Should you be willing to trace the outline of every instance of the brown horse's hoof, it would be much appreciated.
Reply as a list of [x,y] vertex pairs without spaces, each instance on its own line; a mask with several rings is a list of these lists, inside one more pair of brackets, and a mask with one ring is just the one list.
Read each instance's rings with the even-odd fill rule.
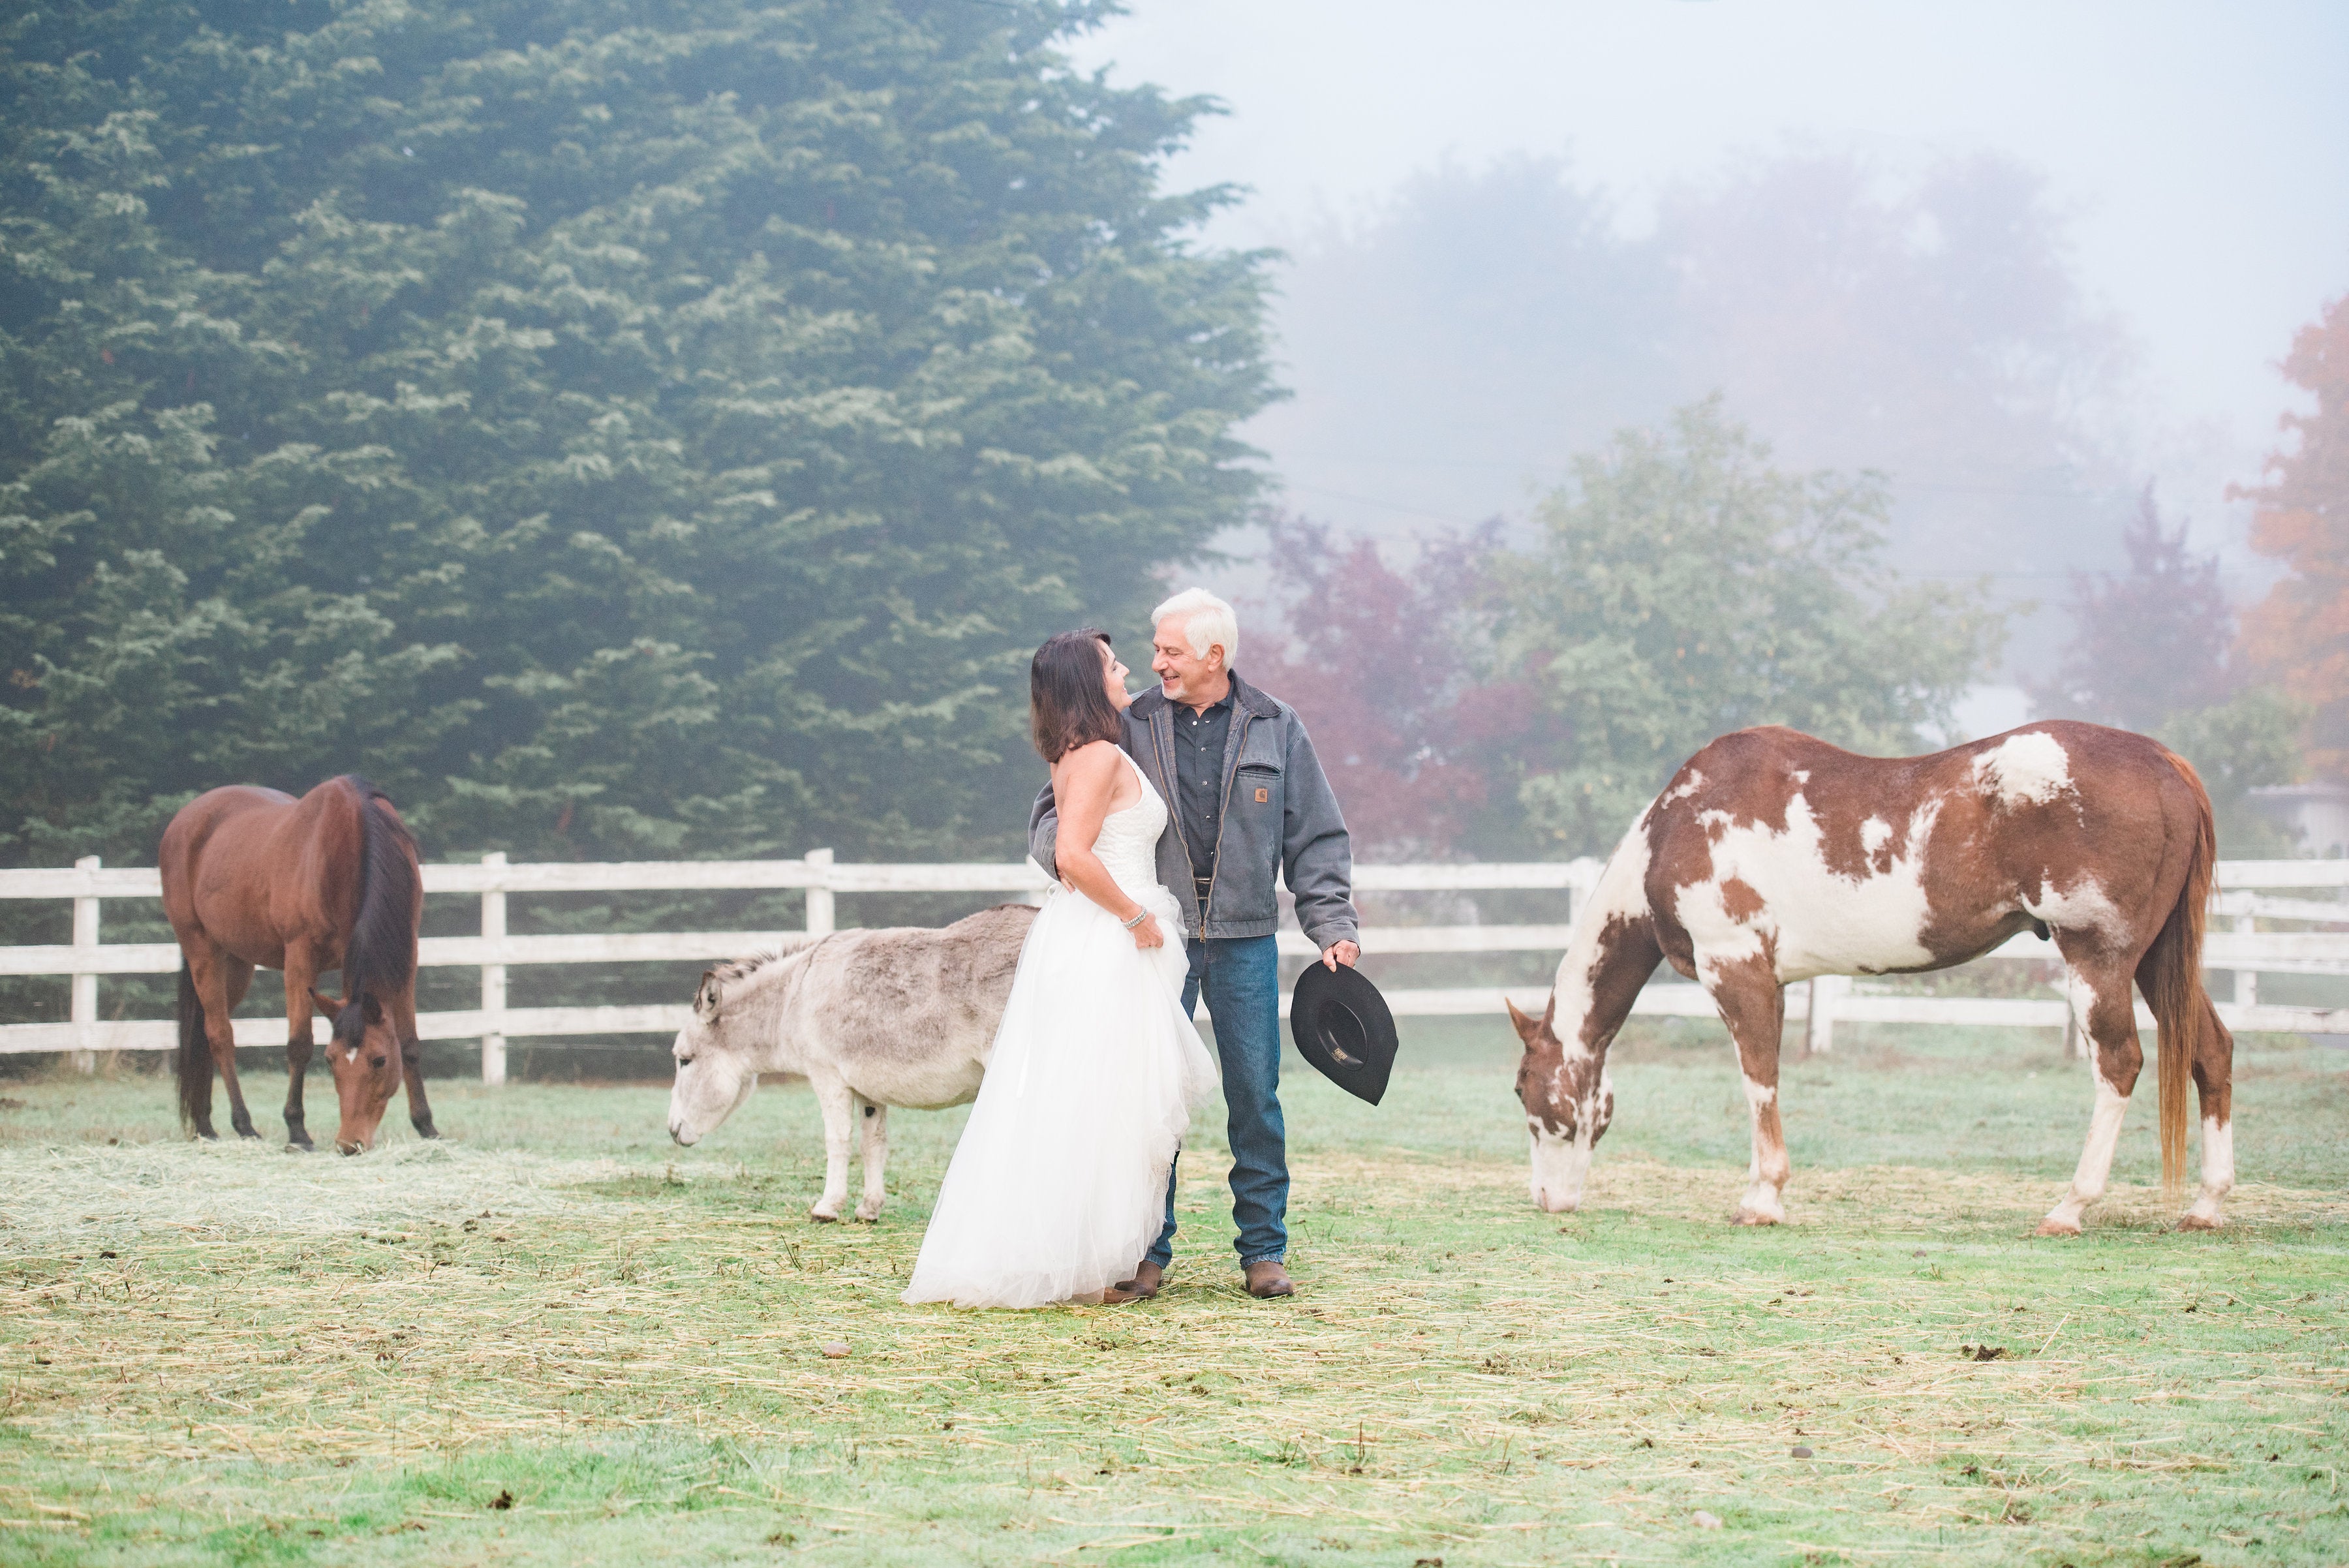
[[1783,1223],[1780,1218],[1746,1210],[1740,1210],[1732,1216],[1731,1223],[1738,1225],[1751,1227],[1767,1227]]
[[428,1116],[420,1120],[413,1120],[411,1124],[419,1137],[426,1139],[437,1139],[440,1137],[431,1119]]
[[2177,1229],[2181,1231],[2210,1231],[2221,1229],[2223,1224],[2220,1220],[2189,1212],[2178,1221]]
[[2034,1234],[2043,1237],[2078,1237],[2082,1232],[2082,1228],[2076,1224],[2067,1226],[2051,1220],[2043,1220],[2036,1228]]

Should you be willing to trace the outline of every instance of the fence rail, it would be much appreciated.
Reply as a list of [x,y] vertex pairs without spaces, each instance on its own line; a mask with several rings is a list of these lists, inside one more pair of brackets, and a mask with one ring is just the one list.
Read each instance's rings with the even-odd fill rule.
[[[1036,896],[1051,885],[1031,863],[843,864],[820,849],[796,860],[509,865],[502,855],[422,867],[426,894],[479,898],[480,935],[422,939],[421,966],[480,971],[481,1006],[419,1015],[425,1040],[480,1039],[484,1083],[504,1081],[507,1041],[517,1038],[673,1033],[688,1014],[684,1003],[520,1008],[507,1006],[507,970],[518,966],[720,960],[834,929],[840,894],[988,893]],[[2263,1006],[2256,1001],[2258,973],[2349,974],[2349,861],[2221,861],[2205,965],[2236,973],[2235,1000],[2219,1005],[2230,1028],[2256,1032],[2349,1033],[2349,1009]],[[174,943],[102,943],[102,902],[160,898],[160,873],[153,867],[108,867],[88,857],[68,868],[0,870],[0,898],[72,900],[72,944],[0,947],[0,976],[69,977],[68,1019],[0,1023],[0,1054],[68,1051],[87,1071],[99,1051],[171,1049],[176,1030],[169,1021],[100,1019],[97,992],[100,977],[175,972],[181,958]],[[1552,892],[1563,897],[1565,921],[1531,924],[1388,925],[1365,929],[1362,946],[1372,955],[1562,951],[1578,903],[1597,883],[1599,861],[1359,866],[1358,892]],[[803,889],[806,919],[801,929],[519,935],[507,932],[508,897],[562,893],[766,891]],[[1811,1050],[1830,1050],[1836,1023],[1932,1023],[2068,1028],[2069,1007],[2058,997],[2007,999],[1878,994],[1837,976],[1790,990],[1787,1016],[1804,1023]],[[1547,988],[1390,988],[1385,994],[1398,1016],[1497,1014],[1506,1000],[1537,1011]],[[1713,1006],[1696,985],[1651,982],[1633,1008],[1645,1015],[1711,1017]],[[281,1044],[282,1020],[249,1017],[233,1023],[239,1045]],[[2018,937],[1991,956],[2052,959],[2054,949],[2033,937]],[[2259,920],[2333,924],[2335,930],[2257,930]],[[1299,932],[1279,937],[1285,955],[1312,953]],[[2275,895],[2335,889],[2333,898]]]

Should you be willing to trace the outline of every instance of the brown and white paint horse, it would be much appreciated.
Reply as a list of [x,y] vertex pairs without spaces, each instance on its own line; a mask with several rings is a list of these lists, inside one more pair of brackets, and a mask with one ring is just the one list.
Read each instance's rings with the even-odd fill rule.
[[2140,986],[2158,1023],[2160,1139],[2165,1186],[2175,1191],[2187,1155],[2187,1075],[2198,1086],[2203,1131],[2201,1189],[2180,1227],[2217,1228],[2233,1177],[2230,1098],[2232,1040],[2205,992],[2199,961],[2217,849],[2209,799],[2189,763],[2140,734],[2054,721],[1919,758],[1868,759],[1782,727],[1751,729],[1722,737],[1688,760],[1619,844],[1574,930],[1540,1021],[1509,1008],[1526,1048],[1516,1083],[1531,1129],[1533,1199],[1549,1211],[1573,1210],[1613,1105],[1605,1065],[1609,1045],[1660,959],[1705,987],[1735,1042],[1750,1111],[1753,1157],[1738,1222],[1778,1223],[1790,1169],[1777,1102],[1785,984],[1822,975],[1918,972],[1962,964],[2028,929],[2051,936],[2067,964],[2070,1005],[2092,1049],[2095,1096],[2085,1146],[2068,1191],[2038,1227],[2042,1234],[2078,1234],[2085,1209],[2103,1194],[2127,1106],[2142,1064],[2130,984]]
[[[164,910],[182,950],[176,1075],[182,1118],[201,1137],[212,1138],[212,1077],[216,1069],[227,1084],[233,1128],[242,1137],[256,1137],[236,1071],[232,1017],[258,966],[283,971],[288,1023],[286,1126],[289,1147],[309,1148],[303,1102],[304,1075],[313,1054],[313,1004],[333,1018],[327,1056],[341,1109],[336,1145],[347,1156],[372,1147],[389,1098],[405,1079],[412,1124],[423,1137],[437,1136],[421,1078],[414,992],[423,896],[416,845],[388,797],[358,775],[341,775],[319,784],[299,799],[260,786],[228,786],[206,792],[181,810],[165,829],[159,854]],[[314,989],[322,972],[340,969],[345,997],[337,1000]]]

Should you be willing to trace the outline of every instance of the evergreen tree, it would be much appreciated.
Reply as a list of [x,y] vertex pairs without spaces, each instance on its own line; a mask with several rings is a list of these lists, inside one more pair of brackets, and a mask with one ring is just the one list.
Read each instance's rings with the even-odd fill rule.
[[365,769],[393,791],[435,855],[502,846],[524,858],[787,853],[828,841],[852,855],[1012,852],[1033,762],[1022,751],[1025,658],[1042,636],[1081,621],[1139,625],[1164,565],[1244,514],[1255,487],[1232,430],[1269,399],[1259,256],[1200,251],[1185,235],[1228,193],[1161,194],[1157,167],[1206,106],[1072,73],[1054,48],[1104,5],[864,0],[92,1],[28,9],[0,25],[0,785],[5,857],[45,864],[88,851],[145,861],[168,812],[202,787],[248,780],[298,790],[337,770]]

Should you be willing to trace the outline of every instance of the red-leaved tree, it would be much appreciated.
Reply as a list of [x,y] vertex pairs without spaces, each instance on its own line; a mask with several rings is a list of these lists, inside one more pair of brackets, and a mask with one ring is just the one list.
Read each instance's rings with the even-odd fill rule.
[[2268,461],[2269,483],[2242,492],[2259,506],[2251,538],[2254,548],[2282,562],[2291,572],[2248,617],[2247,641],[2255,659],[2310,712],[2307,742],[2310,761],[2327,776],[2349,781],[2349,296],[2344,296],[2299,334],[2282,368],[2289,379],[2315,396],[2314,411],[2286,416],[2281,423],[2299,440]]
[[1299,710],[1341,805],[1360,855],[1388,859],[1473,853],[1516,816],[1516,760],[1530,704],[1517,687],[1485,676],[1482,562],[1494,546],[1490,530],[1422,543],[1407,571],[1392,568],[1369,539],[1334,540],[1328,526],[1278,514],[1269,521],[1272,589],[1287,629],[1243,649],[1247,675]]

